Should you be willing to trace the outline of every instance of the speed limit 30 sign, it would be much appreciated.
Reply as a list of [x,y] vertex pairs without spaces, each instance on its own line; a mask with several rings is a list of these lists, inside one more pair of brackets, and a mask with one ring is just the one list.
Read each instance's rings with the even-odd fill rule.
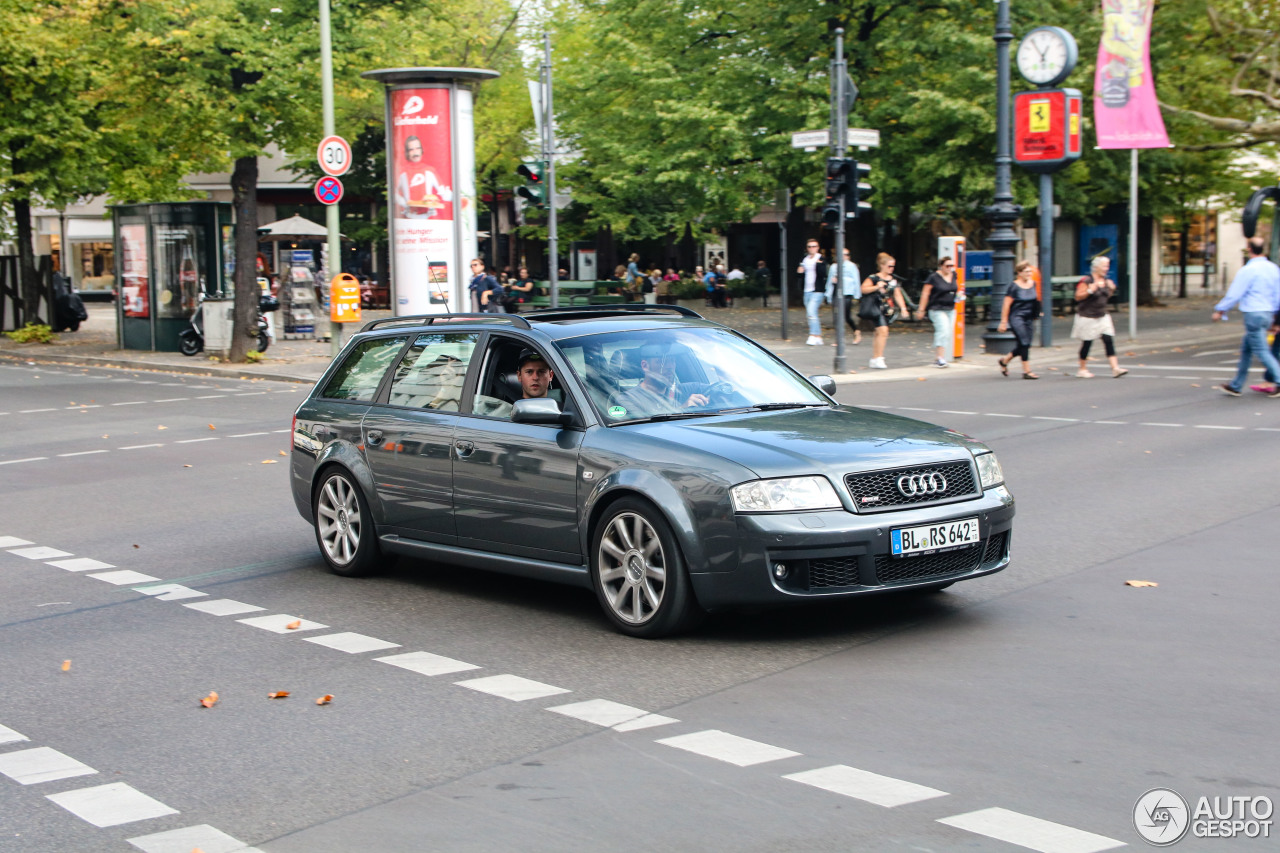
[[317,156],[320,167],[327,174],[333,176],[341,176],[349,170],[352,158],[351,148],[347,141],[339,136],[327,136],[320,143],[317,150]]

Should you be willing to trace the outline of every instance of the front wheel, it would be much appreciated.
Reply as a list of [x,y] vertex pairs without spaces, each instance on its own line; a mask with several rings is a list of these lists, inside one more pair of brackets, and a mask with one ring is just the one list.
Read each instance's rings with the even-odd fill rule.
[[270,339],[268,335],[265,331],[260,331],[258,334],[257,351],[263,353],[266,351],[270,343]]
[[194,356],[203,350],[203,342],[192,330],[186,330],[180,334],[179,340],[181,353],[186,356]]
[[334,469],[326,474],[313,499],[313,515],[318,545],[329,569],[336,574],[347,577],[360,577],[370,574],[376,566],[378,554],[375,530],[367,501],[349,473],[344,469]]
[[656,638],[672,635],[692,627],[702,615],[695,598],[679,547],[666,520],[651,504],[641,499],[628,497],[618,501],[608,508],[593,533],[591,577],[598,599],[607,617],[620,632],[639,638]]

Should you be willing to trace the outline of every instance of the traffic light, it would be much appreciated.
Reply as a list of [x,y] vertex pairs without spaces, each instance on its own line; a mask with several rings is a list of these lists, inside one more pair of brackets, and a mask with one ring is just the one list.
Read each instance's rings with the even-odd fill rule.
[[538,209],[546,208],[547,201],[547,190],[545,179],[547,168],[547,161],[536,161],[521,164],[517,169],[517,174],[525,180],[525,185],[517,188],[516,193],[519,197],[524,198],[532,206]]
[[863,181],[870,176],[870,164],[853,162],[853,175],[851,179],[851,191],[849,196],[848,215],[853,218],[857,218],[862,213],[870,213],[872,206],[866,199],[873,195],[875,190],[870,184]]
[[841,198],[851,205],[856,200],[853,194],[855,169],[858,164],[853,160],[838,158],[828,158],[827,163],[825,181],[825,202],[821,217],[824,225],[837,226],[841,225]]

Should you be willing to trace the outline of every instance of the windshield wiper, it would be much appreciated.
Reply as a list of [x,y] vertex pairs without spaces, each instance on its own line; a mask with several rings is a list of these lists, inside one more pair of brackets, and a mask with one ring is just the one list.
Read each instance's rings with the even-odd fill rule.
[[613,426],[641,423],[657,422],[692,418],[705,417],[721,413],[717,412],[678,412],[673,413],[658,414],[649,417],[613,422]]
[[829,403],[814,402],[810,403],[796,402],[791,402],[787,403],[769,403],[757,404],[750,407],[750,410],[761,411],[766,411],[797,408],[820,407],[829,407]]

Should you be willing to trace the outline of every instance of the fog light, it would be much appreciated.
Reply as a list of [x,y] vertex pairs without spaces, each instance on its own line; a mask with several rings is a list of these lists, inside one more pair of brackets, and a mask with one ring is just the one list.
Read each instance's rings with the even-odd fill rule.
[[777,563],[773,568],[773,572],[776,578],[780,580],[786,578],[789,572],[788,567],[783,563]]

